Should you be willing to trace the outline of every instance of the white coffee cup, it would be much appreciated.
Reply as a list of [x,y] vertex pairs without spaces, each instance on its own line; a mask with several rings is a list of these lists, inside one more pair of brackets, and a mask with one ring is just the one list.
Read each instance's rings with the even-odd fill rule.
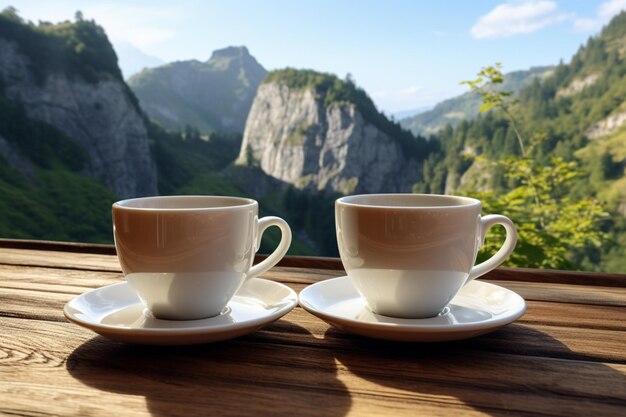
[[[440,195],[406,194],[373,194],[348,196],[337,200],[335,206],[337,241],[342,262],[351,281],[370,309],[375,313],[388,316],[407,318],[426,318],[438,315],[465,284],[499,266],[513,251],[517,238],[515,226],[506,216],[490,215],[481,218],[481,204],[479,200],[463,197]],[[506,228],[506,241],[495,255],[481,264],[474,266],[478,250],[482,247],[487,230],[498,223]]]
[[[230,300],[246,279],[259,275],[273,267],[286,254],[291,242],[291,232],[287,222],[277,217],[265,217],[258,220],[258,203],[252,199],[233,197],[201,196],[173,196],[131,199],[113,203],[113,220],[115,243],[119,260],[127,281],[136,291],[144,304],[154,317],[161,319],[190,320],[214,316],[223,312]],[[278,226],[282,233],[281,241],[275,251],[259,264],[252,266],[255,253],[259,248],[263,232],[270,226]]]

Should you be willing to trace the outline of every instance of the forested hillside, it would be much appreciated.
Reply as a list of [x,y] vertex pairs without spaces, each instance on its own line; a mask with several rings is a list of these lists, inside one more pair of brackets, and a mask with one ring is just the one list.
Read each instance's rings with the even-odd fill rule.
[[[436,133],[448,125],[455,127],[464,120],[470,120],[480,116],[481,99],[479,95],[474,92],[468,92],[457,97],[445,100],[437,104],[434,108],[410,117],[400,120],[401,125],[415,134],[428,136]],[[528,70],[516,71],[505,74],[502,84],[489,87],[499,91],[509,91],[517,95],[522,89],[530,84],[536,79],[540,80],[552,74],[553,66],[546,67],[535,67]]]
[[[621,13],[599,35],[592,38],[575,54],[570,63],[558,65],[550,76],[534,80],[531,85],[521,90],[517,100],[511,102],[510,111],[522,136],[533,144],[531,156],[536,163],[546,165],[556,157],[575,162],[580,169],[569,192],[573,200],[591,196],[604,203],[605,210],[611,215],[610,219],[596,225],[610,236],[605,243],[594,251],[590,248],[572,261],[576,267],[621,270],[626,269],[624,262],[626,239],[624,232],[624,217],[626,213],[626,178],[624,173],[626,155],[626,14]],[[483,158],[493,161],[503,160],[508,156],[522,156],[514,126],[509,117],[496,109],[475,120],[462,122],[455,128],[448,126],[439,133],[437,140],[441,147],[440,151],[431,154],[424,167],[424,181],[415,187],[415,191],[461,193],[490,190],[503,193],[517,186],[519,182],[505,175],[502,169],[487,170]]]
[[[487,101],[492,108],[475,119],[444,127],[427,140],[406,130],[380,113],[367,93],[351,80],[311,70],[288,69],[271,72],[264,81],[248,79],[238,66],[247,51],[229,48],[215,53],[208,68],[204,63],[184,64],[202,72],[230,74],[232,82],[219,85],[231,99],[252,107],[243,134],[226,128],[229,116],[210,119],[224,124],[166,126],[152,121],[121,77],[115,53],[102,27],[77,15],[74,20],[57,24],[24,22],[10,7],[0,14],[0,226],[0,236],[7,237],[98,242],[111,242],[110,204],[117,199],[151,194],[213,194],[250,196],[260,201],[261,213],[283,216],[295,230],[291,254],[337,256],[334,229],[333,200],[342,193],[406,191],[474,195],[484,201],[485,211],[508,214],[519,226],[521,240],[508,265],[625,272],[626,264],[626,14],[619,15],[597,36],[592,38],[568,61],[538,75],[516,94],[506,95],[507,85],[497,67],[486,67],[478,79],[470,80],[472,107]],[[194,88],[195,97],[219,107],[208,85],[206,89]],[[262,251],[270,251],[280,236],[273,230],[264,238]],[[497,246],[498,229],[494,230],[481,257]],[[253,102],[249,95],[255,82],[260,86]],[[173,105],[181,104],[175,100],[162,100],[158,106]],[[513,90],[530,78],[519,76]],[[229,101],[228,113],[236,110]]]
[[[51,124],[29,118],[22,103],[7,96],[8,81],[2,80],[0,89],[0,236],[8,237],[101,242],[110,241],[110,204],[118,198],[103,183],[85,175],[89,162],[87,151],[80,144]],[[67,22],[59,25],[43,24],[37,26],[27,24],[10,8],[0,14],[0,41],[13,45],[30,60],[30,72],[34,83],[43,84],[49,74],[61,73],[70,78],[96,83],[100,80],[122,80],[113,50],[101,28],[91,21]],[[0,59],[3,67],[16,64],[4,56]]]
[[[167,131],[142,114],[137,100],[122,78],[115,53],[102,28],[93,21],[83,20],[79,13],[72,22],[34,24],[21,19],[13,8],[9,8],[0,13],[0,205],[0,237],[112,243],[111,204],[121,198],[145,195],[141,189],[152,189],[149,194],[184,194],[243,195],[259,199],[262,215],[278,215],[287,219],[293,227],[294,239],[290,254],[336,254],[334,235],[325,232],[333,227],[332,204],[336,195],[303,192],[268,177],[256,168],[230,167],[240,150],[241,134],[216,132],[201,135],[198,128],[191,126],[181,130]],[[141,162],[152,168],[152,177],[117,171],[115,166],[136,167]],[[271,229],[264,237],[261,250],[269,253],[281,237]],[[212,64],[228,69],[232,58],[216,53]],[[75,108],[63,104],[62,99],[79,86],[80,96],[68,96]],[[110,184],[120,184],[119,190],[124,191],[134,182],[138,186],[125,195],[115,192]],[[29,106],[22,99],[27,91],[27,99],[36,103]],[[95,164],[101,168],[103,177],[94,172]],[[68,127],[76,124],[83,136]],[[125,127],[129,120],[133,122],[132,129]],[[45,107],[38,110],[37,103],[45,103]],[[137,143],[144,143],[146,148],[137,148]],[[231,55],[233,51],[227,49],[224,54]],[[119,114],[121,119],[110,117]],[[118,142],[115,135],[122,135]]]

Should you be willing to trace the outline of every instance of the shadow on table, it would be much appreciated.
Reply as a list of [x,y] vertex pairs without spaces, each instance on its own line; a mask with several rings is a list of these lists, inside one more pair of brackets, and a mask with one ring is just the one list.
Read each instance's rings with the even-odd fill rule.
[[553,337],[523,325],[510,325],[496,332],[467,341],[426,344],[415,344],[374,340],[348,334],[331,327],[325,332],[325,340],[335,347],[335,358],[352,373],[373,384],[374,390],[380,390],[380,386],[396,391],[393,395],[409,409],[413,401],[420,403],[421,407],[445,407],[450,401],[440,397],[453,397],[461,403],[454,408],[459,412],[465,405],[489,415],[529,414],[534,415],[622,415],[626,402],[626,375],[600,362],[598,358],[573,352]]
[[148,411],[154,416],[223,415],[327,415],[340,416],[347,413],[351,405],[350,395],[345,385],[336,378],[336,368],[333,353],[325,349],[308,349],[289,343],[281,343],[281,334],[287,333],[301,337],[312,337],[306,329],[282,320],[259,332],[237,339],[213,344],[178,347],[166,347],[131,345],[114,342],[102,337],[95,337],[73,351],[67,361],[67,370],[76,379],[89,386],[112,393],[145,396]]

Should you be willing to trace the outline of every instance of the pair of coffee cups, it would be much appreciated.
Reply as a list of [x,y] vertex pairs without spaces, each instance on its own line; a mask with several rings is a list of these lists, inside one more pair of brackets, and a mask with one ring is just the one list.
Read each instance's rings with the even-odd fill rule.
[[[437,316],[465,284],[499,266],[513,251],[517,237],[514,224],[506,217],[499,215],[481,216],[481,202],[475,199],[455,196],[408,194],[373,194],[349,196],[338,199],[335,204],[337,242],[342,262],[349,278],[369,309],[380,315],[405,318],[423,318]],[[113,220],[115,243],[119,260],[127,281],[135,290],[149,312],[158,319],[191,320],[215,316],[225,311],[230,300],[246,280],[266,272],[283,258],[291,244],[291,232],[287,222],[277,217],[258,217],[258,203],[251,199],[235,197],[200,196],[172,196],[129,199],[113,204]],[[485,262],[474,266],[478,250],[482,247],[486,231],[496,223],[506,228],[506,240],[498,252]],[[258,251],[264,231],[273,225],[281,229],[282,237],[275,251],[257,265],[253,265],[254,255]]]

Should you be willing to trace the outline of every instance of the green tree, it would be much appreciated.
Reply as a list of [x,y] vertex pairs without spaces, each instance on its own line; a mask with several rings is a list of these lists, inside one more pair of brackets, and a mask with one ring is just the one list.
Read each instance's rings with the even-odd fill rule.
[[15,22],[20,24],[24,24],[24,20],[20,17],[17,9],[13,6],[9,6],[2,10],[0,14],[5,17]]
[[185,131],[184,136],[187,141],[196,141],[201,140],[201,136],[199,130],[195,127],[190,125],[186,125],[185,127]]
[[[543,131],[535,132],[528,142],[523,136],[513,110],[515,103],[510,92],[494,90],[493,86],[502,82],[501,63],[480,70],[476,79],[463,82],[483,98],[482,112],[492,110],[501,113],[509,123],[519,145],[520,156],[511,155],[494,161],[483,156],[475,158],[503,171],[512,187],[508,192],[497,194],[492,191],[471,193],[482,201],[485,212],[505,214],[516,223],[519,234],[518,246],[507,264],[518,266],[548,268],[574,268],[587,247],[600,247],[608,238],[598,225],[608,216],[600,202],[591,198],[576,200],[570,197],[576,179],[582,176],[583,172],[576,161],[567,161],[560,157],[552,157],[545,163],[539,163],[537,156],[541,144],[550,139]],[[487,239],[482,257],[488,257],[498,249],[500,244],[497,240]],[[497,231],[502,236],[504,231]]]

